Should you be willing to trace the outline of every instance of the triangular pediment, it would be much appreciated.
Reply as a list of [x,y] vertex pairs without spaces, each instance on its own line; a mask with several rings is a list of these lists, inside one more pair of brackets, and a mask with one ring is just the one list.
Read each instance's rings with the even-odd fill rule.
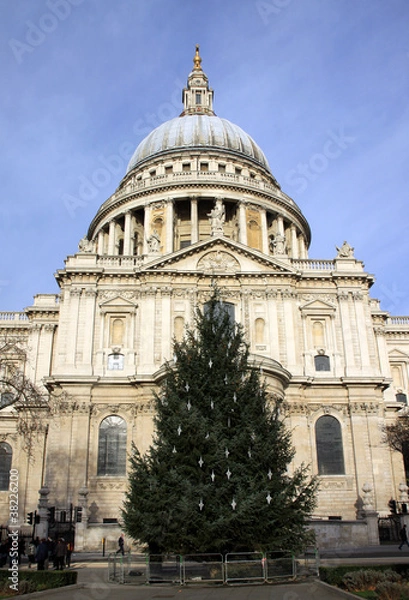
[[401,361],[407,361],[409,357],[409,355],[406,353],[396,348],[393,348],[388,354],[390,360]]
[[152,260],[143,267],[147,270],[158,270],[171,271],[176,268],[178,272],[199,272],[221,274],[235,274],[240,272],[263,273],[288,273],[293,275],[296,271],[290,265],[273,257],[267,256],[261,252],[239,243],[226,238],[219,237],[197,243],[168,255]]
[[321,299],[315,299],[305,303],[303,306],[300,306],[300,309],[303,313],[316,315],[317,314],[328,314],[332,313],[336,310],[334,306],[328,302]]
[[120,295],[116,295],[100,303],[100,308],[107,311],[111,310],[120,309],[119,308],[128,310],[136,308],[136,304]]

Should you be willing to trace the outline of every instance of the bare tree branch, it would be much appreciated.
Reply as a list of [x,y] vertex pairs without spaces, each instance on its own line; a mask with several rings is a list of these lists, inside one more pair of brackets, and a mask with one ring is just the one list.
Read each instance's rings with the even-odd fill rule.
[[388,444],[390,448],[403,454],[409,447],[409,414],[405,414],[398,417],[395,423],[383,427],[383,431],[386,443]]
[[33,460],[35,443],[46,429],[50,412],[54,412],[65,396],[50,394],[45,388],[41,388],[35,384],[23,373],[27,362],[27,352],[22,346],[25,342],[17,337],[3,337],[0,341],[0,411],[4,410],[11,411],[17,418],[16,428],[23,441],[23,448]]

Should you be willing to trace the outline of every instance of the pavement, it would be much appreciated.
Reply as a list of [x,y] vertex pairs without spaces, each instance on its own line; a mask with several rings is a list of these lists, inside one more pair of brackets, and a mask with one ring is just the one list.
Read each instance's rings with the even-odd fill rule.
[[[275,584],[233,585],[225,586],[216,584],[205,585],[199,582],[183,586],[175,584],[155,584],[123,585],[109,582],[107,576],[107,558],[98,553],[73,553],[72,569],[78,571],[78,585],[14,597],[23,599],[66,600],[141,600],[168,599],[175,598],[181,600],[338,600],[357,597],[312,578],[301,582],[292,582]],[[320,565],[332,565],[349,564],[367,566],[373,564],[409,563],[409,548],[405,547],[400,552],[397,545],[385,546],[367,547],[320,552]],[[26,569],[27,565],[23,564],[21,568]]]

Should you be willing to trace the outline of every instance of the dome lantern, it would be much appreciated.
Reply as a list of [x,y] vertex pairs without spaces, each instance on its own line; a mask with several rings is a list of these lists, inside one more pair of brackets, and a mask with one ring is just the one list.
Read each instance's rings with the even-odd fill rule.
[[199,45],[196,45],[196,51],[193,60],[194,67],[188,77],[187,83],[187,87],[183,89],[182,96],[182,100],[184,105],[184,109],[180,116],[199,114],[215,116],[213,109],[213,100],[214,92],[209,86],[208,78],[202,69],[201,64],[202,60],[199,53]]

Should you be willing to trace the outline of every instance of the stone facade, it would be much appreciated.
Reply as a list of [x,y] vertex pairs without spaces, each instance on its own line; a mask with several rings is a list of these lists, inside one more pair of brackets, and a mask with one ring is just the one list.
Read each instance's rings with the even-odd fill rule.
[[[115,473],[100,465],[113,449],[103,449],[101,424],[110,416],[125,424],[124,448],[129,456],[133,442],[143,452],[151,442],[153,430],[152,393],[160,380],[162,363],[172,359],[173,338],[180,339],[186,325],[192,325],[194,310],[208,299],[213,281],[221,288],[224,300],[233,306],[235,319],[244,326],[253,359],[260,365],[273,397],[284,399],[284,414],[296,450],[293,467],[305,462],[320,479],[316,530],[332,537],[322,523],[335,515],[349,522],[361,519],[365,501],[364,484],[371,488],[371,510],[387,514],[389,499],[399,497],[399,484],[406,481],[401,456],[391,452],[383,441],[382,425],[393,421],[406,406],[402,401],[408,390],[409,317],[392,317],[369,294],[374,280],[346,241],[331,259],[309,259],[308,252],[311,236],[308,223],[296,203],[280,189],[260,148],[244,131],[213,113],[213,96],[197,50],[184,95],[182,116],[158,127],[138,147],[116,192],[100,207],[77,251],[56,274],[60,295],[38,295],[25,313],[0,313],[1,338],[14,339],[25,353],[24,373],[47,392],[61,397],[57,408],[47,419],[47,427],[36,437],[34,459],[29,459],[17,429],[18,416],[12,405],[1,408],[0,438],[12,451],[12,466],[19,471],[21,524],[38,506],[40,488],[47,489],[42,501],[58,510],[81,506],[82,522],[77,524],[77,548],[97,548],[103,536],[115,541],[122,500],[127,483],[126,472]],[[327,466],[328,439],[318,440],[317,423],[336,423],[338,464]],[[0,522],[8,525],[8,491],[0,491]],[[361,522],[343,527],[343,531],[363,530]]]

